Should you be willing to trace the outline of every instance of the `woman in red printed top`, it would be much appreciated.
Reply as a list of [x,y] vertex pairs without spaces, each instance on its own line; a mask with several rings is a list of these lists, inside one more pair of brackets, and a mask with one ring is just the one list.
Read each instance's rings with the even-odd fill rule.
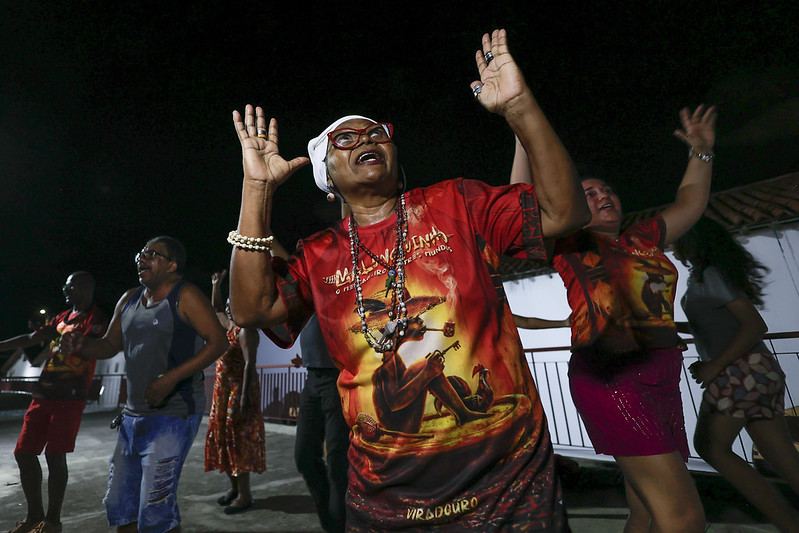
[[[668,531],[682,533],[705,530],[703,507],[687,469],[688,450],[679,385],[683,346],[674,323],[673,305],[677,271],[663,250],[690,229],[706,208],[710,187],[716,115],[715,108],[698,107],[692,114],[686,108],[679,113],[683,128],[674,133],[690,146],[688,164],[674,202],[651,219],[641,221],[622,231],[622,203],[613,188],[602,179],[584,178],[581,183],[593,218],[583,230],[555,242],[553,264],[564,282],[571,311],[572,353],[569,364],[570,391],[596,452],[613,456],[624,474],[627,499],[631,512],[624,532]],[[522,167],[526,157],[518,141],[511,182],[529,182],[528,172]]]
[[[481,80],[471,83],[473,93],[485,108],[503,115],[529,152],[535,185],[489,187],[483,181],[456,179],[404,192],[391,125],[351,114],[334,122],[309,143],[309,158],[282,159],[277,150],[277,122],[267,120],[262,109],[248,106],[244,115],[233,113],[242,148],[244,179],[239,227],[228,236],[234,247],[231,264],[231,305],[235,321],[245,327],[263,327],[276,342],[290,343],[315,311],[331,358],[340,369],[337,383],[345,418],[352,429],[346,530],[355,531],[565,531],[566,523],[545,416],[497,272],[500,253],[547,261],[544,237],[557,237],[578,230],[590,215],[567,153],[544,116],[509,53],[504,29],[485,36],[475,57]],[[270,260],[272,207],[278,187],[297,169],[311,161],[317,187],[346,203],[351,215],[301,242],[287,261]],[[449,142],[450,123],[430,125],[440,144]]]

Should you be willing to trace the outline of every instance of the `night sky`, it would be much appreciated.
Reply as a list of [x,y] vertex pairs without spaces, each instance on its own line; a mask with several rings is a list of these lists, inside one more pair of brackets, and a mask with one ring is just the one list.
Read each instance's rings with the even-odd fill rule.
[[[324,2],[324,9],[307,2],[157,2],[53,2],[4,0],[0,5],[0,186],[3,198],[0,306],[0,339],[26,331],[27,314],[42,305],[56,312],[65,307],[59,288],[70,271],[89,270],[98,278],[98,301],[110,316],[118,296],[137,283],[132,257],[150,237],[167,233],[185,242],[189,257],[187,278],[209,293],[211,272],[227,267],[231,250],[224,237],[236,226],[241,186],[240,148],[231,123],[231,112],[249,103],[263,106],[279,122],[281,152],[288,158],[306,154],[306,142],[339,116],[355,113],[394,123],[401,162],[412,187],[457,177],[479,178],[495,185],[506,183],[513,151],[513,137],[503,118],[486,112],[473,98],[468,84],[478,76],[473,59],[483,33],[502,26],[508,30],[509,46],[536,97],[583,174],[601,176],[616,184],[627,212],[671,202],[685,166],[687,149],[672,135],[680,108],[704,102],[719,104],[714,191],[798,171],[799,77],[799,2],[525,2],[431,2],[411,8],[400,2]],[[313,184],[309,166],[296,173],[279,192],[273,229],[287,246],[330,223],[337,213]]]

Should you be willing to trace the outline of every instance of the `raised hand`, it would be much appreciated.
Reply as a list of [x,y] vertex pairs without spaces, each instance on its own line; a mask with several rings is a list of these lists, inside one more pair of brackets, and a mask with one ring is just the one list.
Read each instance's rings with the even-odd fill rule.
[[704,105],[699,105],[692,114],[688,108],[682,109],[679,114],[682,128],[674,131],[674,135],[693,148],[696,152],[704,154],[711,152],[715,142],[715,125],[717,113],[715,105],[706,109]]
[[[476,87],[480,85],[480,91],[476,96],[478,100],[487,110],[504,115],[512,106],[516,99],[529,91],[523,76],[514,60],[508,51],[506,31],[502,29],[493,31],[491,35],[485,33],[482,38],[482,51],[477,51],[475,57],[480,79],[471,83],[472,90],[476,93]],[[494,58],[487,62],[486,57],[490,53]]]
[[227,275],[227,270],[223,270],[220,272],[216,272],[212,274],[211,279],[212,285],[216,286],[217,285],[223,281]]
[[298,157],[287,161],[279,154],[278,145],[278,128],[276,119],[270,119],[267,131],[267,122],[262,108],[247,104],[243,118],[238,111],[233,111],[233,122],[241,144],[244,175],[245,180],[255,181],[276,187],[283,183],[290,175],[303,166],[311,162],[308,157]]

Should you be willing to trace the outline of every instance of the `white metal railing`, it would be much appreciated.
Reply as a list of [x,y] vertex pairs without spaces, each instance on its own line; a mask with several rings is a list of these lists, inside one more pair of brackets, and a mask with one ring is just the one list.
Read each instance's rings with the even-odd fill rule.
[[[548,421],[550,431],[556,452],[563,455],[612,461],[612,457],[597,455],[571,398],[568,382],[568,362],[570,355],[570,347],[525,348],[527,360],[534,378]],[[680,384],[690,451],[688,469],[713,472],[712,467],[699,457],[691,441],[696,427],[697,414],[703,391],[690,376],[687,368],[699,358],[691,339],[685,339],[689,349],[683,353],[683,374]],[[777,358],[786,376],[785,409],[797,405],[799,390],[792,390],[799,382],[799,331],[766,335],[766,342]],[[751,463],[754,462],[752,442],[747,433],[742,430],[732,450]]]
[[[561,455],[606,460],[613,458],[596,454],[580,417],[571,399],[568,381],[569,346],[524,349],[547,417],[555,451]],[[292,365],[258,366],[261,390],[262,410],[265,420],[286,423],[295,423],[299,408],[299,397],[305,382],[306,370]],[[683,354],[683,375],[680,384],[690,451],[688,466],[691,470],[714,471],[696,453],[692,441],[696,425],[696,417],[703,391],[691,378],[687,369],[698,357],[691,339],[685,339],[689,349]],[[765,340],[777,358],[786,376],[785,409],[798,405],[799,399],[799,332],[767,334]],[[95,399],[87,403],[86,412],[110,411],[118,409],[125,402],[126,390],[124,374],[96,374],[95,381],[99,380],[99,389]],[[750,462],[754,462],[752,442],[745,431],[740,434],[733,448],[736,453]],[[28,390],[37,377],[2,379],[0,389],[13,390]],[[212,367],[205,370],[207,399],[206,412],[210,409],[214,375]],[[4,412],[4,416],[24,414],[24,408],[18,412]]]

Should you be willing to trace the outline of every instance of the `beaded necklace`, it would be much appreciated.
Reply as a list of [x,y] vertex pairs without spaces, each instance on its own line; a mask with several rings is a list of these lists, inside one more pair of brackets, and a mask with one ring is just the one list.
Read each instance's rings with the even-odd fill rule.
[[[404,299],[405,279],[404,267],[405,263],[405,244],[407,237],[407,222],[404,196],[400,195],[395,207],[397,218],[395,253],[388,258],[394,261],[390,264],[364,246],[359,239],[357,224],[352,213],[349,217],[349,240],[353,265],[353,274],[355,286],[357,311],[360,317],[362,332],[369,345],[376,351],[380,353],[393,350],[398,347],[399,341],[404,335],[407,324],[407,311]],[[391,290],[392,296],[388,315],[391,320],[384,328],[382,337],[378,339],[369,329],[366,319],[366,314],[363,302],[362,286],[358,264],[359,250],[363,250],[377,263],[386,268],[387,275],[386,286],[386,296]]]

